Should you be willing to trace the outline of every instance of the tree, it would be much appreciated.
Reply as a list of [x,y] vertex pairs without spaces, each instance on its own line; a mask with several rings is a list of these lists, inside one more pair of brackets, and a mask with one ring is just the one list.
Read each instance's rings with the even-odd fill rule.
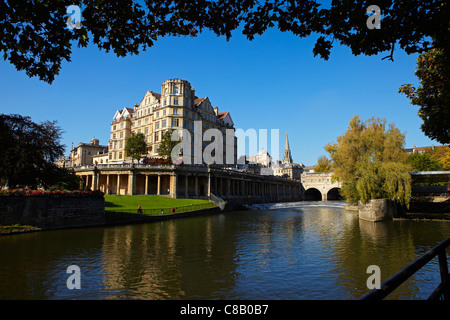
[[420,55],[417,59],[417,69],[414,74],[419,78],[421,86],[416,88],[411,84],[402,85],[399,89],[399,93],[404,94],[408,97],[413,105],[419,106],[418,115],[423,121],[421,128],[426,136],[443,144],[450,142],[450,59],[444,54],[443,50],[433,49]]
[[180,143],[180,140],[176,141],[178,140],[173,141],[172,138],[172,130],[169,130],[165,131],[162,137],[161,143],[160,143],[157,151],[160,156],[164,157],[167,161],[171,161],[171,156],[172,150],[176,145]]
[[326,157],[326,156],[323,155],[318,158],[318,162],[314,169],[315,172],[330,172],[332,171],[331,166],[331,160]]
[[45,187],[54,183],[58,180],[58,176],[59,169],[55,166],[55,161],[64,154],[64,146],[60,144],[61,134],[61,129],[56,125],[56,121],[53,122],[45,121],[40,124],[34,123],[30,117],[26,117],[19,115],[8,115],[0,114],[0,177],[6,185],[13,186],[23,186],[36,187],[40,185]]
[[414,153],[409,155],[407,161],[407,162],[411,167],[411,171],[438,171],[443,169],[443,164],[440,162],[432,158],[429,154],[430,153]]
[[128,140],[127,140],[125,148],[125,151],[127,155],[132,157],[132,163],[136,158],[138,162],[142,155],[146,154],[147,152],[147,145],[145,141],[145,135],[142,133],[132,133]]
[[86,47],[91,40],[100,50],[113,51],[120,57],[139,53],[154,45],[157,40],[166,36],[196,36],[205,29],[230,39],[233,31],[240,28],[249,41],[273,27],[301,38],[318,34],[313,54],[328,60],[333,45],[337,43],[349,47],[355,55],[375,55],[386,51],[390,52],[389,58],[393,60],[395,44],[408,54],[424,52],[431,48],[444,48],[448,57],[450,50],[450,31],[449,27],[450,5],[447,1],[430,0],[410,1],[378,0],[377,4],[382,11],[381,29],[369,29],[367,25],[369,0],[332,1],[330,5],[322,6],[314,0],[198,0],[190,1],[170,0],[134,1],[73,0],[70,4],[79,6],[82,18],[80,29],[68,29],[65,22],[72,17],[63,1],[52,0],[48,1],[0,1],[0,52],[19,70],[25,70],[29,76],[37,76],[50,84],[58,73],[64,60],[70,61],[73,46]]
[[404,149],[404,136],[392,123],[386,130],[386,119],[372,118],[363,122],[358,116],[354,116],[351,120],[345,134],[337,138],[337,143],[328,144],[325,149],[330,153],[334,178],[339,180],[342,184],[341,193],[347,201],[352,202],[360,201],[365,202],[371,199],[388,198],[408,207],[411,190],[411,179],[406,162],[407,155]]

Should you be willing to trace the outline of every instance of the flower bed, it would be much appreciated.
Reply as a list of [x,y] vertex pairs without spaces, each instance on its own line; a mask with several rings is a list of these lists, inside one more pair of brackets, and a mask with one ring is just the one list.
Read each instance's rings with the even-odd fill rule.
[[0,196],[16,196],[37,197],[54,196],[77,197],[103,197],[105,193],[98,191],[81,191],[75,190],[77,191],[57,190],[40,190],[18,189],[9,189],[5,190],[0,190]]

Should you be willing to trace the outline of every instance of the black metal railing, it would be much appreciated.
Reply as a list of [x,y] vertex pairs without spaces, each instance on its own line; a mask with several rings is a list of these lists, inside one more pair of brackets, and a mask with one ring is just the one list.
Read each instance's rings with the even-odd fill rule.
[[141,209],[142,210],[136,209],[127,209],[107,210],[107,214],[128,214],[145,215],[149,215],[153,216],[169,214],[176,213],[182,213],[201,210],[213,208],[217,207],[216,203],[210,202],[211,203],[198,204],[194,204],[185,206],[171,207],[167,208]]
[[428,298],[430,300],[450,300],[450,279],[446,254],[446,249],[450,244],[450,237],[440,243],[400,271],[395,275],[381,284],[380,289],[374,289],[362,297],[361,300],[382,300],[408,279],[410,277],[430,261],[437,256],[439,263],[441,282],[439,285]]

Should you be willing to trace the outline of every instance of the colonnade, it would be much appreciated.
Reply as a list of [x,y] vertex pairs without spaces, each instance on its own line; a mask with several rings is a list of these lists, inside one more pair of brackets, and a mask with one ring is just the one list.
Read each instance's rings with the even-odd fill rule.
[[278,177],[250,174],[237,171],[217,170],[206,168],[177,168],[173,170],[159,170],[140,168],[136,169],[110,170],[105,169],[83,170],[76,171],[76,174],[82,177],[85,190],[100,190],[106,194],[151,195],[164,195],[176,198],[192,198],[209,197],[213,194],[224,199],[238,198],[259,197],[267,199],[301,199],[302,191],[300,182]]

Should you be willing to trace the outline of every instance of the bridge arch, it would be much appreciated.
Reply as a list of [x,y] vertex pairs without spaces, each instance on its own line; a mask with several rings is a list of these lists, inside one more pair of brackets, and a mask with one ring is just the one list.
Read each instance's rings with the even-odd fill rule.
[[309,188],[304,192],[303,199],[305,201],[321,201],[322,199],[322,194],[318,189],[314,188]]
[[326,195],[326,199],[329,200],[342,200],[343,198],[340,193],[340,189],[341,190],[339,187],[335,187],[328,190],[328,191]]

